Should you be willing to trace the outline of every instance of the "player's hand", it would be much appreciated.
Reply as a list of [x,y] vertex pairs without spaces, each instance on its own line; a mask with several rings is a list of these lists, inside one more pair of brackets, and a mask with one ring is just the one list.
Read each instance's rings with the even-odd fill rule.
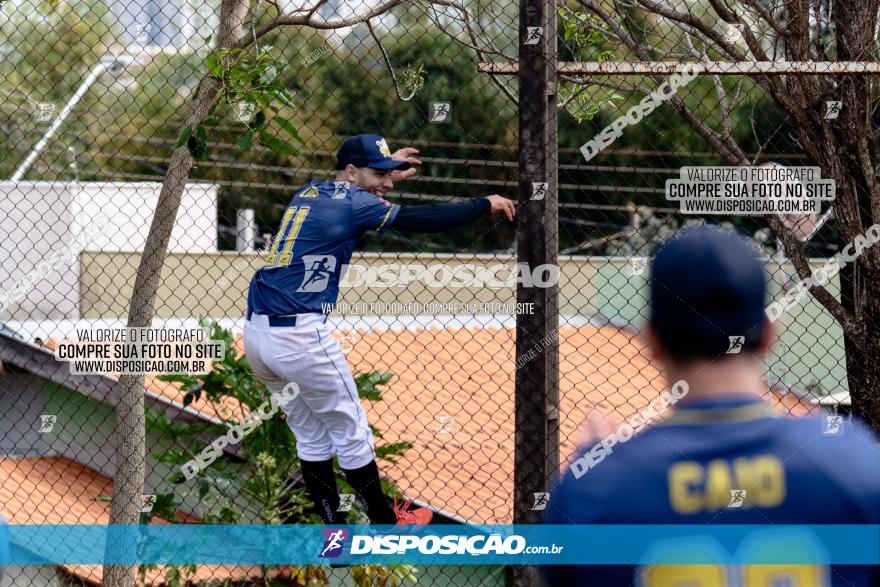
[[415,175],[416,171],[415,166],[420,165],[422,161],[412,156],[420,153],[416,148],[402,148],[392,153],[391,158],[396,160],[407,161],[413,166],[406,170],[398,170],[392,171],[391,176],[392,181],[403,181]]
[[514,202],[499,195],[491,195],[486,198],[490,201],[491,206],[490,211],[491,215],[504,214],[509,221],[513,221],[515,214],[515,206]]

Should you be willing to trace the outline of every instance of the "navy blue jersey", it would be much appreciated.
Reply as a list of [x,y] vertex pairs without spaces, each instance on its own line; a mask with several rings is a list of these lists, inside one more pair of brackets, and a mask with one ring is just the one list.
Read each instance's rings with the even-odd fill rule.
[[287,316],[301,313],[320,312],[337,301],[341,271],[349,263],[357,238],[369,230],[381,231],[391,225],[399,211],[400,207],[347,182],[311,181],[295,194],[284,214],[264,267],[257,271],[251,281],[248,298],[248,309],[255,313],[274,316]]
[[[550,498],[544,514],[546,524],[759,524],[772,528],[772,524],[880,524],[880,457],[873,446],[876,441],[868,429],[854,422],[843,422],[842,434],[829,434],[829,420],[782,418],[761,401],[739,395],[729,395],[722,398],[680,403],[669,418],[613,449],[578,478],[569,469]],[[831,567],[754,565],[737,568],[728,562],[736,560],[736,553],[725,553],[716,565],[596,566],[546,566],[542,569],[551,587],[566,585],[643,585],[652,587],[722,585],[801,586],[826,585],[857,587],[872,585],[873,568],[843,565]]]

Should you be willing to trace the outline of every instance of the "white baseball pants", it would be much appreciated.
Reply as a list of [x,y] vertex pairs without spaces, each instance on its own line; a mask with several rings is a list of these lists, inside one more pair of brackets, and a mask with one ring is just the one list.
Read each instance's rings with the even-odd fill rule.
[[[354,380],[338,343],[331,335],[322,314],[298,314],[295,327],[271,327],[267,316],[253,314],[244,327],[244,343],[246,357],[256,377],[265,383],[280,407],[286,415],[286,420],[295,437],[300,458],[307,461],[320,461],[330,459],[335,453],[342,468],[353,469],[363,467],[375,458],[375,445],[365,412],[360,402]],[[290,401],[280,393],[289,382],[297,383],[300,393]]]

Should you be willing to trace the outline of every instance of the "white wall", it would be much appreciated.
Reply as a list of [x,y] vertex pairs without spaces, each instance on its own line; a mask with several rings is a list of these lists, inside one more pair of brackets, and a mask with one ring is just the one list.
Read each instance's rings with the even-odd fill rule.
[[[84,182],[20,182],[0,181],[0,316],[0,320],[79,319],[79,254],[82,250],[139,252],[143,250],[159,195],[160,183]],[[217,252],[217,186],[192,183],[185,189],[168,250],[177,253]]]
[[[124,183],[70,182],[69,186],[72,193],[72,212],[76,220],[75,235],[101,214],[109,220],[105,230],[85,246],[84,250],[117,251],[133,252],[143,250],[158,200],[161,184],[156,182]],[[169,252],[217,252],[217,185],[189,183],[184,191],[169,244]]]
[[[61,318],[77,312],[78,294],[78,266],[61,266],[43,275],[42,270],[38,271],[38,264],[56,252],[61,252],[74,241],[71,193],[60,184],[47,182],[24,182],[17,184],[3,180],[0,184],[0,254],[0,318],[34,316]],[[13,301],[8,298],[13,292],[17,292]]]

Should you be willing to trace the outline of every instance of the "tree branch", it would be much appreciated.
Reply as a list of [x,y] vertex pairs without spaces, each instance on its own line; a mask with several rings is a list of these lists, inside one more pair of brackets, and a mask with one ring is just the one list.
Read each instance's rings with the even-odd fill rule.
[[644,61],[651,61],[650,54],[650,48],[635,41],[629,33],[607,12],[594,0],[577,0],[581,5],[590,10],[600,18],[611,30],[614,35],[623,43],[628,47],[631,52]]
[[275,8],[277,12],[276,16],[279,16],[283,14],[283,10],[277,2],[277,0],[265,0],[266,2]]
[[[672,96],[669,101],[672,107],[678,111],[699,135],[709,142],[725,159],[736,165],[743,165],[747,160],[745,154],[730,136],[726,137],[718,134],[697,118],[680,97]],[[650,60],[647,54],[640,49],[638,43],[625,31],[600,7],[592,0],[578,0],[591,10],[610,27],[616,29],[616,33],[642,60]],[[641,3],[660,8],[650,0],[639,0]],[[658,84],[662,82],[662,78],[658,76],[651,76]],[[661,8],[661,10],[665,13],[671,12]],[[693,20],[689,15],[682,15],[675,13],[681,16],[686,16]]]
[[[488,49],[483,49],[479,47],[479,39],[470,24],[469,14],[464,6],[458,4],[447,0],[432,0],[430,3],[432,12],[435,5],[449,6],[457,9],[462,12],[464,25],[470,39],[471,43],[463,41],[453,34],[447,34],[448,37],[454,41],[475,51],[482,62],[488,61],[485,54],[490,54],[502,57],[512,61],[516,58],[505,54],[492,44],[489,40],[484,38],[484,41],[492,48]],[[518,106],[518,99],[510,90],[498,76],[489,75],[488,78],[490,82],[502,92],[505,96],[514,106]],[[444,30],[438,19],[430,14],[427,9],[423,9],[424,14],[442,31]]]
[[791,33],[780,25],[768,10],[757,0],[743,0],[747,6],[753,9],[757,15],[763,19],[779,36],[787,41],[790,39]]
[[493,45],[487,37],[481,38],[487,47],[480,47],[478,38],[471,25],[470,15],[466,8],[462,5],[448,0],[430,0],[428,3],[433,11],[435,5],[446,6],[454,8],[460,11],[463,17],[461,20],[470,39],[471,43],[461,40],[457,36],[450,34],[445,31],[443,26],[436,17],[431,15],[427,9],[419,6],[423,13],[445,34],[454,41],[477,52],[482,61],[486,61],[484,54],[489,54],[498,56],[506,60],[516,60],[516,56],[509,56]]
[[862,134],[857,143],[857,150],[861,169],[871,196],[871,207],[872,221],[875,223],[880,222],[880,194],[878,191],[876,172],[872,159],[868,142],[867,137]]
[[755,125],[755,116],[754,116],[756,105],[754,102],[752,105],[750,120],[750,125],[755,142],[758,147],[755,152],[755,155],[750,162],[751,166],[755,164],[766,147],[772,140],[782,129],[783,125],[778,125],[767,138],[765,142],[762,144],[757,132]]
[[[273,19],[256,30],[256,35],[258,39],[275,29],[282,26],[291,25],[299,25],[321,30],[333,30],[353,26],[382,14],[394,7],[406,2],[408,0],[388,0],[369,11],[364,15],[335,20],[323,21],[312,21],[313,9],[309,12],[301,15],[285,14]],[[240,49],[246,47],[252,41],[244,35],[231,45],[229,49]]]
[[609,81],[586,77],[570,77],[565,80],[571,83],[595,85],[612,89],[636,93],[636,92],[648,95],[652,90],[643,86],[621,82],[609,82]]
[[310,11],[306,14],[306,18],[309,19],[311,18],[313,14],[315,14],[320,7],[325,4],[329,0],[319,0],[315,6],[309,10]]
[[[579,26],[583,26],[589,30],[600,33],[604,37],[610,36],[623,44],[623,40],[612,31],[607,30],[597,26],[590,19],[581,19],[572,9],[565,9],[570,14],[572,18]],[[567,20],[565,13],[560,15],[561,20]]]
[[714,74],[712,77],[720,107],[722,111],[722,125],[724,129],[724,137],[726,140],[733,141],[732,130],[731,110],[727,95],[722,83],[720,76]]
[[567,99],[557,104],[557,110],[562,110],[567,108],[568,104],[570,104],[575,98],[588,89],[588,86],[584,85],[586,86],[580,88],[576,91]]
[[367,19],[366,23],[371,36],[377,44],[382,54],[387,67],[392,79],[397,97],[402,101],[406,102],[412,99],[418,90],[418,88],[414,88],[409,96],[403,97],[400,91],[397,78],[387,53],[382,45],[381,41],[376,35],[371,23]]
[[[847,335],[863,344],[865,337],[864,327],[857,321],[855,316],[845,309],[841,303],[823,286],[818,284],[811,286],[808,290],[841,325]],[[781,220],[774,215],[769,218],[771,227],[783,243],[786,253],[794,266],[797,274],[803,281],[812,276],[809,264],[801,248],[801,244],[793,234],[785,228]]]
[[[678,12],[674,10],[669,10],[650,0],[638,0],[639,4],[646,8],[651,12],[658,14],[674,22],[684,24],[699,32],[702,38],[712,40],[721,51],[736,61],[748,61],[745,55],[740,52],[736,47],[730,43],[716,31],[700,19],[693,15]],[[709,1],[715,5],[712,0]]]
[[703,121],[698,119],[681,98],[674,96],[669,99],[670,105],[683,116],[683,117],[699,135],[705,139],[709,144],[717,150],[722,157],[732,165],[739,166],[748,164],[748,159],[746,155],[735,141],[731,137],[722,135],[709,128]]
[[[683,14],[673,10],[669,10],[650,0],[638,0],[641,5],[672,21],[690,27],[703,42],[710,41],[720,53],[724,54],[736,61],[751,61],[734,45],[729,43],[710,26],[691,14]],[[755,38],[750,28],[725,6],[720,4],[717,0],[708,0],[721,19],[727,22],[743,24],[743,37],[752,53],[759,60],[764,61],[769,60]],[[755,76],[756,81],[760,82],[766,87],[775,89],[778,95],[784,96],[784,88],[781,81],[772,76]]]

